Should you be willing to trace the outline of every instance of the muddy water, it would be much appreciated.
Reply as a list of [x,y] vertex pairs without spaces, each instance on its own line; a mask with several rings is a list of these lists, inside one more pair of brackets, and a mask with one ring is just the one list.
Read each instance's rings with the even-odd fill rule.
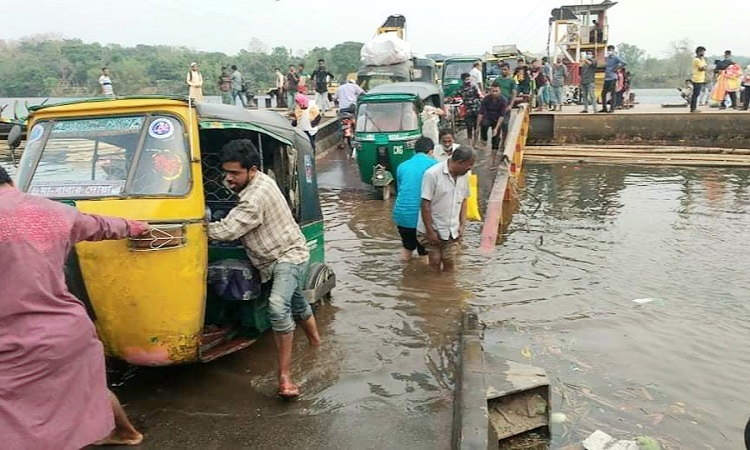
[[749,256],[746,249],[750,230],[750,170],[741,170],[553,165],[528,165],[520,185],[521,203],[492,258],[477,254],[479,224],[470,224],[457,275],[430,275],[420,263],[400,264],[398,236],[390,221],[390,205],[378,200],[359,182],[356,166],[336,155],[319,163],[319,180],[326,221],[327,257],[339,280],[332,301],[316,311],[325,345],[312,351],[301,338],[296,340],[293,370],[304,393],[299,401],[284,404],[275,397],[275,350],[268,336],[249,349],[206,365],[126,371],[115,386],[129,413],[147,435],[146,448],[304,448],[308,449],[389,448],[449,448],[453,387],[456,372],[455,339],[463,309],[476,308],[486,326],[486,349],[499,355],[545,368],[553,381],[553,408],[566,414],[567,422],[554,428],[554,449],[577,443],[598,428],[622,438],[651,434],[674,448],[741,448],[741,429],[748,415],[750,353],[744,343],[748,335]]
[[[541,204],[527,194],[522,204],[526,210],[540,209],[531,219],[516,214],[508,236],[491,265],[477,270],[474,302],[487,326],[487,348],[497,354],[545,368],[554,381],[554,408],[567,414],[567,423],[555,429],[556,447],[578,442],[597,428],[621,438],[650,434],[673,448],[742,448],[741,430],[750,413],[749,351],[747,346],[750,290],[748,243],[750,236],[750,170],[738,170],[550,165],[527,166],[524,188],[541,200]],[[471,271],[471,262],[463,270]]]

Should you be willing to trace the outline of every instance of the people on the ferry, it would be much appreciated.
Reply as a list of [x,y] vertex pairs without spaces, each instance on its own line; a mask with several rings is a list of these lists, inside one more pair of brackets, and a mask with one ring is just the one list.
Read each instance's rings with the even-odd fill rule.
[[[473,150],[466,146],[460,146],[454,150],[450,159],[430,167],[424,174],[421,189],[421,204],[417,228],[418,242],[422,244],[427,251],[429,264],[433,270],[451,272],[455,267],[455,261],[460,239],[463,235],[467,218],[467,200],[470,196],[469,179],[468,173],[474,165],[475,157]],[[498,87],[493,87],[497,95],[500,99]]]
[[221,149],[222,168],[227,186],[239,196],[238,204],[222,220],[208,223],[208,236],[210,240],[229,241],[240,239],[251,262],[260,272],[261,282],[272,282],[272,287],[268,302],[268,316],[271,323],[278,352],[278,395],[287,398],[297,397],[300,391],[298,386],[291,381],[291,358],[295,321],[304,331],[311,346],[318,346],[320,342],[316,321],[309,304],[302,292],[310,252],[305,239],[289,208],[288,203],[275,181],[261,171],[261,157],[253,142],[248,139],[232,140]]
[[101,95],[107,97],[114,97],[115,95],[113,91],[112,81],[110,77],[109,69],[106,67],[101,68],[101,74],[99,78],[99,82],[101,90]]
[[149,231],[149,224],[119,218],[85,214],[70,206],[38,196],[26,194],[15,188],[9,174],[0,165],[0,284],[2,291],[0,298],[0,422],[1,447],[8,449],[78,449],[94,444],[139,445],[144,438],[131,424],[115,395],[107,389],[104,349],[83,303],[68,290],[63,269],[69,253],[77,242],[115,240],[143,235]]
[[568,74],[568,70],[563,61],[562,56],[558,56],[555,60],[555,62],[552,66],[552,77],[551,82],[552,96],[551,100],[552,110],[562,111],[562,108],[566,99],[565,90],[565,86]]
[[603,88],[601,93],[602,107],[601,112],[614,112],[615,99],[614,101],[616,87],[618,78],[617,71],[618,68],[626,66],[626,62],[615,53],[615,47],[612,45],[607,45],[607,55],[605,59],[605,79]]
[[588,113],[589,104],[591,105],[593,113],[597,113],[597,108],[595,88],[595,79],[597,64],[592,53],[586,52],[580,66],[580,92],[583,109],[580,113]]
[[440,133],[440,142],[435,148],[433,157],[439,162],[445,161],[450,158],[453,152],[459,145],[455,141],[455,136],[453,130],[442,130]]
[[688,100],[690,107],[690,112],[697,112],[698,100],[705,86],[706,80],[706,72],[707,64],[705,58],[705,53],[706,49],[702,46],[698,46],[695,51],[696,55],[692,62],[691,77],[689,81],[692,85],[692,91],[691,96]]
[[741,109],[745,111],[749,110],[750,102],[750,64],[745,69],[742,80],[743,92],[744,95],[742,103],[743,105]]
[[513,75],[516,81],[518,89],[518,94],[529,95],[531,91],[531,79],[530,70],[524,58],[520,56],[517,60],[518,65],[517,66],[513,73]]
[[[550,107],[550,88],[549,86],[550,76],[548,76],[548,70],[547,57],[544,57],[540,60],[535,60],[532,64],[532,77],[535,83],[536,89],[536,110],[541,111],[546,107]],[[551,67],[549,72],[551,75]]]
[[482,72],[481,68],[482,64],[481,61],[474,61],[472,68],[469,73],[470,75],[470,80],[472,85],[477,88],[480,93],[484,93],[484,85]]
[[[737,64],[732,59],[732,51],[727,49],[724,53],[724,59],[717,62],[715,67],[716,83],[719,84],[717,91],[717,96],[716,100],[719,101],[719,108],[726,109],[726,98],[728,95],[732,109],[737,109],[737,93],[739,90],[741,70]],[[720,102],[718,97],[721,97]]]
[[462,100],[465,109],[464,122],[466,127],[469,146],[473,147],[475,142],[477,131],[477,121],[481,100],[481,96],[478,89],[471,83],[470,76],[467,72],[461,75],[462,82],[462,86],[459,94]]
[[686,79],[683,84],[678,90],[682,98],[682,99],[686,101],[689,107],[694,92],[694,88],[692,83],[690,79]]
[[228,73],[227,67],[222,67],[220,75],[217,82],[223,104],[232,104],[232,99],[231,88],[232,82],[231,77]]
[[486,149],[488,131],[492,129],[491,142],[491,147],[493,152],[499,149],[501,138],[502,125],[505,120],[505,116],[509,109],[507,100],[500,93],[500,87],[494,83],[490,90],[490,94],[483,99],[479,111],[478,120],[480,127],[480,138],[482,141],[482,146]]
[[189,96],[193,102],[203,102],[203,90],[202,92],[203,79],[201,74],[198,69],[197,63],[193,62],[190,65],[190,69],[187,75],[186,80],[189,87]]
[[328,96],[328,88],[329,80],[333,79],[334,75],[326,68],[324,59],[318,59],[318,66],[311,76],[311,80],[314,84],[315,96],[315,101],[322,113],[325,114],[330,108],[330,104]]
[[298,91],[299,80],[300,78],[297,72],[297,69],[295,65],[291,64],[285,77],[285,85],[286,99],[289,112],[293,112],[295,107],[295,103],[294,98]]
[[434,144],[431,139],[423,137],[416,140],[414,156],[398,166],[396,176],[397,194],[392,215],[402,241],[401,261],[407,261],[411,259],[415,250],[420,257],[426,256],[427,252],[423,245],[417,241],[417,228],[419,212],[421,205],[421,189],[424,173],[438,162],[433,158]]
[[307,135],[314,151],[316,147],[315,137],[318,130],[318,126],[322,118],[322,116],[316,104],[310,104],[309,100],[304,92],[306,87],[301,84],[298,87],[298,92],[295,96],[295,109],[293,115],[293,125]]
[[244,93],[244,89],[245,81],[242,73],[238,69],[236,65],[231,65],[232,72],[230,76],[231,78],[232,103],[237,105],[237,99],[239,98],[241,107],[245,107],[247,106],[245,97]]
[[615,109],[623,109],[625,86],[625,72],[624,68],[619,68],[616,70],[617,76],[617,81],[615,90],[614,105]]

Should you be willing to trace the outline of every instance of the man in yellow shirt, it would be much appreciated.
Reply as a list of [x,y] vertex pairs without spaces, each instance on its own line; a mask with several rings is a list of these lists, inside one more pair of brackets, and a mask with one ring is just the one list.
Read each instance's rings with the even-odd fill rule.
[[704,57],[706,49],[702,46],[696,47],[696,56],[692,62],[692,72],[691,81],[693,85],[693,90],[690,102],[690,112],[697,112],[697,101],[706,82],[706,70],[707,64]]

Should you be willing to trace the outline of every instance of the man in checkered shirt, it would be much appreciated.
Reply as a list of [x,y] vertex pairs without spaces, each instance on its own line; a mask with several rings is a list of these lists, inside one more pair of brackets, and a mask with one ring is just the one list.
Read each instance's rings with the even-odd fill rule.
[[274,180],[259,170],[261,160],[259,152],[250,140],[241,139],[228,142],[223,148],[221,156],[222,168],[227,186],[239,196],[239,202],[222,221],[208,223],[208,236],[210,240],[230,241],[241,239],[251,262],[260,272],[262,283],[272,280],[268,311],[278,352],[279,396],[290,398],[300,395],[298,387],[292,383],[290,370],[293,335],[295,321],[303,328],[311,345],[318,346],[320,342],[316,322],[309,304],[302,292],[309,254],[305,239],[289,208],[287,201]]

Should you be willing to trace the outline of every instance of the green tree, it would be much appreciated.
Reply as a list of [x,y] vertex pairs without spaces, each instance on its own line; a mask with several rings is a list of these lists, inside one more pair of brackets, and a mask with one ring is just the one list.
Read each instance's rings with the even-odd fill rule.
[[334,46],[330,51],[330,62],[328,62],[328,68],[336,77],[342,80],[351,72],[356,72],[361,66],[360,53],[364,44],[359,42],[347,41]]
[[646,55],[646,51],[634,45],[626,43],[622,43],[617,46],[619,56],[623,58],[628,63],[629,70],[633,71],[637,71],[641,68]]

